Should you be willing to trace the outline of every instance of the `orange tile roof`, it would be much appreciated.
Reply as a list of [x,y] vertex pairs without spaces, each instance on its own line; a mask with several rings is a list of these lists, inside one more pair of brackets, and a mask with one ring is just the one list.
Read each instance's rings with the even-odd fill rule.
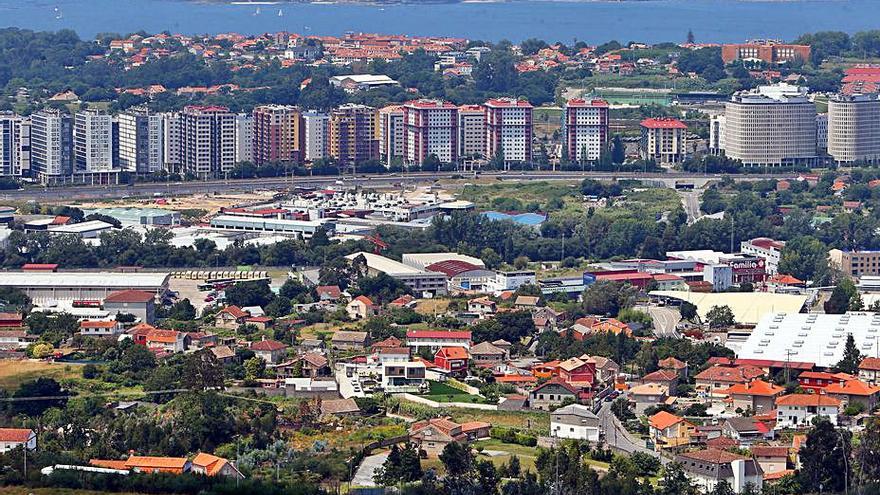
[[874,387],[860,380],[851,380],[840,383],[835,383],[828,385],[825,389],[826,394],[846,395],[869,396],[876,394],[880,391],[880,387]]
[[746,384],[736,384],[727,389],[727,394],[731,394],[759,396],[774,396],[780,394],[785,390],[784,388],[762,380],[754,380],[750,383]]
[[173,330],[164,330],[154,329],[149,332],[146,336],[147,342],[170,343],[176,343],[178,339],[180,332]]
[[745,383],[752,379],[764,374],[763,370],[754,366],[748,365],[731,367],[729,366],[715,366],[708,368],[695,376],[696,380],[703,380],[717,382],[722,382]]
[[250,315],[237,306],[231,304],[219,312],[222,313],[227,313],[231,315],[235,318],[238,319],[246,317]]
[[192,462],[193,465],[202,467],[205,469],[207,476],[214,476],[219,473],[223,466],[227,464],[229,460],[206,453],[200,453],[195,456]]
[[187,458],[169,457],[137,456],[132,455],[125,463],[127,467],[132,468],[136,467],[141,468],[175,469],[183,469],[187,462]]
[[880,358],[872,357],[865,357],[861,362],[858,369],[862,369],[870,371],[880,371]]
[[0,428],[0,441],[5,442],[15,442],[22,443],[27,442],[28,439],[33,432],[29,429],[15,428]]
[[130,468],[127,464],[127,461],[121,460],[90,459],[89,464],[93,466],[98,467],[111,469],[126,470]]
[[649,422],[650,426],[656,429],[662,430],[674,425],[684,420],[680,417],[665,411],[660,411],[649,418]]
[[467,350],[461,347],[444,347],[438,351],[437,355],[449,359],[468,359],[468,354]]
[[798,406],[802,407],[809,406],[835,406],[839,407],[841,403],[839,400],[824,395],[816,394],[791,394],[785,396],[777,397],[776,402],[777,406]]

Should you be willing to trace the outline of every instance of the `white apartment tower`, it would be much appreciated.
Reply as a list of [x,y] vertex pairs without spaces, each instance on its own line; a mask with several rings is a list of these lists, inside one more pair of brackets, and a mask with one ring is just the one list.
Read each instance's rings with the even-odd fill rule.
[[31,163],[32,175],[44,184],[69,181],[73,172],[72,142],[73,120],[70,116],[57,110],[49,109],[32,114],[31,119]]
[[0,176],[9,177],[18,177],[28,174],[30,167],[30,120],[26,118],[12,114],[0,114]]
[[598,160],[609,138],[609,103],[600,99],[573,99],[566,102],[563,118],[563,125],[564,145],[570,161],[576,163],[584,161],[593,161]]
[[141,174],[148,174],[157,172],[163,169],[163,152],[164,146],[163,115],[152,113],[145,107],[136,107],[122,113],[118,117],[118,137],[119,165],[121,170]]
[[215,106],[186,106],[181,114],[180,130],[181,128],[181,165],[184,172],[200,178],[207,178],[219,176],[232,170],[236,162],[236,114],[230,112],[227,107]]
[[484,157],[486,152],[486,112],[485,108],[479,105],[463,105],[458,108],[459,121],[458,125],[459,129],[459,157],[466,158]]
[[430,155],[436,156],[442,163],[453,163],[457,161],[458,155],[458,107],[448,102],[422,99],[406,102],[403,107],[405,163],[409,165],[422,165]]
[[111,115],[95,110],[87,110],[76,113],[74,120],[73,136],[75,173],[105,172],[113,170],[113,121]]
[[404,155],[404,110],[402,105],[390,105],[379,110],[379,119],[380,131],[379,152],[386,167],[391,167],[394,161],[398,158],[402,160]]
[[307,111],[302,114],[304,143],[304,159],[309,162],[317,160],[324,159],[328,154],[329,115],[315,111]]
[[769,167],[780,166],[810,166],[817,163],[817,130],[815,105],[807,97],[806,88],[781,83],[773,86],[762,86],[750,91],[742,91],[735,94],[725,106],[724,151],[729,158],[741,161],[744,165]]
[[244,162],[254,162],[254,118],[251,114],[241,113],[235,115],[235,163]]
[[828,103],[828,153],[838,164],[877,163],[880,159],[880,100],[877,95],[837,95],[831,98]]
[[501,154],[504,160],[504,165],[507,169],[511,163],[526,163],[532,160],[533,120],[533,107],[528,101],[511,98],[490,99],[485,103],[486,113],[486,139],[487,143],[486,156],[490,160]]
[[182,161],[181,144],[182,140],[181,133],[181,114],[176,112],[162,113],[162,142],[163,146],[162,157],[163,165],[168,172],[175,173],[179,173]]

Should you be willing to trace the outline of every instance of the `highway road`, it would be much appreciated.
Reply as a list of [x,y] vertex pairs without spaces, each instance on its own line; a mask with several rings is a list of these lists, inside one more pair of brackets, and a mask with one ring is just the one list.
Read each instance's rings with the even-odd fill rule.
[[[640,179],[662,181],[672,187],[676,181],[704,182],[721,179],[721,175],[674,172],[662,173],[616,172],[538,172],[485,172],[478,176],[465,172],[424,172],[401,174],[369,174],[342,178],[338,176],[305,176],[266,178],[153,183],[138,183],[130,186],[118,185],[92,185],[53,187],[29,187],[23,190],[11,191],[0,191],[0,201],[61,201],[134,197],[147,197],[218,193],[238,191],[251,191],[256,189],[279,190],[301,187],[326,187],[341,181],[347,186],[387,187],[396,184],[426,183],[442,179],[481,177],[502,180],[530,181],[535,180],[580,180],[586,178],[601,180]],[[743,174],[732,176],[737,181],[751,181],[772,178],[784,178],[784,176],[769,174]]]

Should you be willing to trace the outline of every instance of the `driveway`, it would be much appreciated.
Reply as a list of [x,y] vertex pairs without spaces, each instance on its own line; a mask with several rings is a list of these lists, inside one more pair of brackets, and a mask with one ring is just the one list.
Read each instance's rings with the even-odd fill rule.
[[352,479],[351,485],[357,487],[372,487],[377,486],[373,479],[375,473],[384,463],[388,456],[387,452],[365,457],[362,461]]
[[642,452],[659,458],[661,463],[665,464],[669,461],[658,453],[645,447],[645,442],[629,433],[614,415],[611,411],[611,403],[604,403],[598,414],[600,422],[600,426],[605,432],[605,442],[610,445],[626,453]]
[[666,337],[679,337],[676,327],[682,318],[678,310],[670,307],[647,306],[643,308],[653,319],[655,336],[659,338]]

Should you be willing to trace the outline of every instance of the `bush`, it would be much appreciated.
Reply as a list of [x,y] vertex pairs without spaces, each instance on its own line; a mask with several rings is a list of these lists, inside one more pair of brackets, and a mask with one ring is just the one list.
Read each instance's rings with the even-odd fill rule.
[[88,379],[92,379],[96,378],[99,374],[99,370],[97,366],[93,364],[87,364],[83,366],[82,374],[83,378]]
[[519,432],[511,428],[497,427],[493,427],[490,431],[490,437],[501,441],[505,443],[515,444],[529,447],[533,447],[537,445],[537,437]]

